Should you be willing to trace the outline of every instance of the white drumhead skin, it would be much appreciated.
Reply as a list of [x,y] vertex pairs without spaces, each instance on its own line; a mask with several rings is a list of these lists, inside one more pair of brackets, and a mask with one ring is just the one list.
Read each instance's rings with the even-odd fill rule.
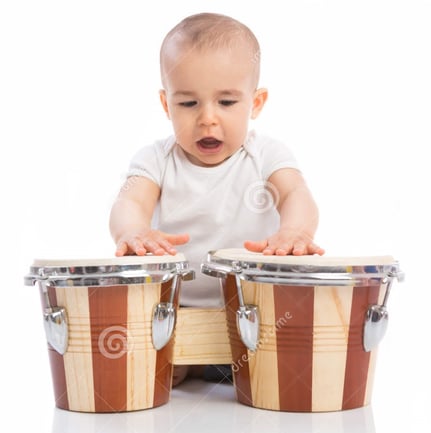
[[99,266],[112,266],[143,265],[148,264],[171,263],[186,262],[184,254],[178,253],[175,255],[168,255],[158,256],[154,255],[136,256],[129,256],[105,258],[69,259],[36,259],[32,262],[34,267],[76,267]]
[[295,256],[289,255],[283,256],[269,255],[265,255],[258,253],[251,252],[245,249],[233,248],[231,249],[224,249],[218,250],[213,253],[213,257],[228,260],[236,260],[246,262],[255,262],[272,263],[294,265],[331,266],[355,266],[378,265],[389,265],[395,262],[393,256],[372,256],[350,257],[343,257],[311,255]]

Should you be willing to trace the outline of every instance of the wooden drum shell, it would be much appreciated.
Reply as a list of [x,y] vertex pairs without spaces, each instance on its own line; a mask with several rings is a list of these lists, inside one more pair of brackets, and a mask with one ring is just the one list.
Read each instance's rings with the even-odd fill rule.
[[381,302],[385,292],[385,285],[373,283],[368,286],[355,287],[343,286],[293,286],[243,282],[244,302],[258,305],[261,323],[258,348],[254,353],[246,349],[239,336],[236,328],[237,290],[234,277],[228,276],[225,286],[228,325],[232,354],[232,365],[238,401],[254,407],[283,411],[315,412],[345,410],[364,406],[370,403],[377,351],[365,352],[362,345],[364,320],[369,305]]
[[[156,303],[168,301],[171,288],[171,282],[161,283],[137,284],[110,286],[76,286],[60,287],[50,286],[48,292],[51,304],[66,307],[69,333],[67,352],[62,355],[48,345],[56,406],[65,410],[88,412],[112,412],[131,411],[155,407],[167,403],[170,397],[174,338],[163,348],[157,352],[153,347],[151,337],[151,325],[153,308]],[[45,297],[42,295],[42,305],[45,309]]]

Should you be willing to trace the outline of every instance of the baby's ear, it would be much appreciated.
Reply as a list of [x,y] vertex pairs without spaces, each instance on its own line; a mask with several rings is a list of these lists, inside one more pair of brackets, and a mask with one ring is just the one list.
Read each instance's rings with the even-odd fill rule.
[[263,88],[260,88],[255,91],[253,99],[253,105],[251,115],[251,119],[256,119],[259,114],[264,106],[266,101],[268,97],[268,93],[267,89]]
[[167,100],[166,92],[163,88],[159,91],[159,95],[162,106],[168,118],[169,120],[170,118],[170,117]]

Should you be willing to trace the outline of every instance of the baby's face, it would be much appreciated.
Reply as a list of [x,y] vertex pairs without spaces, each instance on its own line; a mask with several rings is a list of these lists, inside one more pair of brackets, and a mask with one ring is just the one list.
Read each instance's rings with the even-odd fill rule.
[[233,48],[225,50],[221,49],[201,51],[184,49],[179,53],[167,55],[163,64],[165,89],[161,91],[161,99],[164,109],[172,122],[177,142],[185,152],[191,163],[202,166],[216,166],[236,152],[243,144],[247,134],[249,119],[257,116],[266,99],[266,89],[256,90],[255,66],[250,52],[242,47]]

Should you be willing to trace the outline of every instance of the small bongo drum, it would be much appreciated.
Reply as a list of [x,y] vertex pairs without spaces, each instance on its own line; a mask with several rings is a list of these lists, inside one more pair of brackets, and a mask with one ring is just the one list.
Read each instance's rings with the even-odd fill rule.
[[131,411],[155,407],[167,403],[170,397],[172,377],[173,334],[181,279],[194,279],[194,274],[181,254],[174,256],[131,256],[108,259],[70,260],[35,260],[24,280],[27,285],[36,285],[40,290],[56,406],[65,410],[88,412],[110,412]]
[[201,266],[202,273],[221,278],[224,294],[228,329],[232,355],[232,367],[238,402],[255,407],[283,411],[317,412],[343,410],[365,406],[370,403],[376,358],[376,349],[386,329],[388,316],[386,306],[391,284],[394,278],[403,279],[397,262],[390,256],[341,258],[320,256],[269,256],[236,249],[227,249],[210,252]]

